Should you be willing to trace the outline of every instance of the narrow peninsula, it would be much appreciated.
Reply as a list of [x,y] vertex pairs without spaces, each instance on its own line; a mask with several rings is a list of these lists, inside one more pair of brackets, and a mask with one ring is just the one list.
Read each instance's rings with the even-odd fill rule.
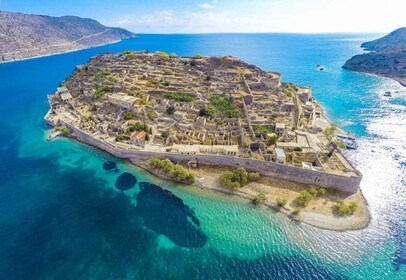
[[192,57],[179,57],[174,54],[125,51],[118,54],[106,53],[93,57],[86,65],[78,65],[69,78],[64,81],[54,94],[48,96],[50,109],[44,119],[53,129],[50,138],[61,134],[96,147],[117,157],[129,160],[133,163],[164,179],[250,198],[257,204],[264,204],[288,215],[294,220],[333,230],[358,229],[367,226],[369,219],[368,209],[359,188],[362,176],[343,155],[340,149],[343,143],[337,140],[352,138],[328,121],[324,114],[323,109],[311,95],[311,88],[282,82],[280,73],[267,72],[233,57],[203,57],[199,55]]
[[402,85],[406,87],[406,28],[402,27],[383,37],[373,41],[363,43],[361,47],[370,52],[352,57],[343,66],[344,69],[368,73],[391,78],[397,81]]
[[0,11],[0,62],[12,61],[73,51],[106,44],[116,42],[136,35],[124,29],[107,27],[92,19],[70,16],[56,17],[37,15],[32,15]]

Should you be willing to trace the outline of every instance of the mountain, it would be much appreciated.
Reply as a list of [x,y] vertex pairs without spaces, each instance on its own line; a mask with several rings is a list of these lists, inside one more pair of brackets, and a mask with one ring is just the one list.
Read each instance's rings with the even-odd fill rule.
[[374,51],[381,51],[398,49],[403,47],[404,49],[406,46],[406,27],[403,27],[398,29],[383,37],[373,41],[362,43],[361,47],[367,50]]
[[363,43],[361,47],[371,52],[355,56],[348,60],[342,67],[345,69],[362,72],[369,73],[391,78],[399,82],[406,87],[406,28],[403,27],[398,29],[383,37],[373,41]]
[[0,62],[16,60],[77,50],[109,43],[136,36],[134,34],[124,29],[107,27],[92,19],[70,16],[56,17],[16,13],[0,11]]

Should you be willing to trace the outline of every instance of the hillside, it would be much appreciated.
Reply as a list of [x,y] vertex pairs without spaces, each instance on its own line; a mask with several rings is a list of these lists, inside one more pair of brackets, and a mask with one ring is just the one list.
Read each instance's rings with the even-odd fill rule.
[[0,11],[0,62],[16,60],[82,49],[94,46],[110,43],[134,36],[134,34],[124,29],[107,27],[92,19],[88,19],[72,16],[54,17],[38,15],[32,15]]
[[374,74],[391,78],[398,81],[404,86],[406,86],[406,28],[400,28],[383,37],[373,41],[364,43],[360,46],[371,52],[355,56],[348,60],[343,66],[344,69]]

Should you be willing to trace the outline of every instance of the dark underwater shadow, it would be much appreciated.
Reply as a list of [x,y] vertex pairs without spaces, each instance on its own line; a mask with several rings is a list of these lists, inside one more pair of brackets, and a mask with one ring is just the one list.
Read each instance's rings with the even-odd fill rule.
[[193,211],[178,197],[169,191],[150,183],[142,182],[140,185],[140,191],[137,196],[136,214],[140,216],[144,221],[145,226],[151,229],[157,233],[165,235],[176,244],[183,247],[203,247],[207,241],[207,237],[199,228],[200,224],[198,219]]

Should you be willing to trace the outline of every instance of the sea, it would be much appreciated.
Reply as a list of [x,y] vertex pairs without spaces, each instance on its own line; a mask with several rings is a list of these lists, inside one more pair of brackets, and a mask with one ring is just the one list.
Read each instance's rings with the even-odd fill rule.
[[[113,44],[64,54],[0,64],[0,279],[406,279],[406,266],[401,260],[406,250],[406,89],[390,79],[345,70],[340,67],[352,56],[362,53],[361,43],[378,37],[382,34],[194,34],[174,35],[140,34],[136,37]],[[319,229],[290,220],[284,215],[269,209],[256,207],[246,200],[189,186],[180,186],[160,179],[92,147],[64,138],[46,141],[49,129],[42,120],[48,109],[47,98],[75,68],[101,52],[120,52],[127,50],[164,51],[182,56],[205,55],[229,55],[238,57],[267,71],[281,72],[283,81],[311,87],[314,96],[325,109],[328,117],[340,127],[357,137],[359,149],[344,152],[363,175],[361,189],[368,203],[372,219],[367,228],[355,231],[337,232]],[[124,172],[134,175],[137,182],[127,190],[117,189],[117,180]],[[324,65],[326,71],[316,71],[317,64]],[[383,96],[384,91],[392,91],[392,98]]]

